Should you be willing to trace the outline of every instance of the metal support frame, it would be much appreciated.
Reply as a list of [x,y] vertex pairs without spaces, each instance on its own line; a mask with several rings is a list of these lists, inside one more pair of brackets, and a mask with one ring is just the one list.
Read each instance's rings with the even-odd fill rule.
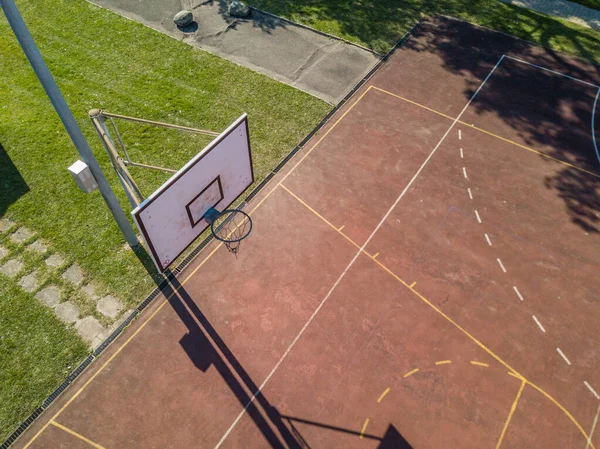
[[[216,137],[220,135],[216,132],[177,125],[134,117],[111,113],[98,109],[93,109],[89,111],[89,116],[108,155],[131,204],[133,208],[137,207],[145,199],[127,167],[131,166],[151,169],[173,174],[178,172],[176,170],[168,168],[155,166],[132,161],[126,147],[113,118],[189,132]],[[111,136],[106,121],[108,120],[112,126],[120,148],[123,152],[124,158],[118,153],[117,145]]]
[[0,5],[18,41],[70,137],[84,162],[88,165],[98,185],[98,188],[130,247],[134,248],[139,244],[136,234],[103,173],[91,149],[42,57],[13,0],[0,0]]

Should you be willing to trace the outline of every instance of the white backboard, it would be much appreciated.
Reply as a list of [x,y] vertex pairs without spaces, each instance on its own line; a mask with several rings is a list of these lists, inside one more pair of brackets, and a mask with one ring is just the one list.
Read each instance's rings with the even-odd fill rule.
[[203,216],[210,207],[222,212],[233,203],[254,181],[247,117],[245,113],[164,184],[132,211],[133,218],[141,233],[157,268],[162,272],[209,226]]

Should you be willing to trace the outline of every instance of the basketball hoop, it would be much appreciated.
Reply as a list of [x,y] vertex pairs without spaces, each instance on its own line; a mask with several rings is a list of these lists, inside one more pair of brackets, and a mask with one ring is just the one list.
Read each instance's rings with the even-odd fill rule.
[[213,208],[211,208],[205,213],[204,217],[211,227],[211,232],[216,239],[224,243],[228,250],[234,254],[237,254],[241,241],[249,235],[252,229],[252,221],[249,215],[241,210],[235,209],[230,209],[220,212]]

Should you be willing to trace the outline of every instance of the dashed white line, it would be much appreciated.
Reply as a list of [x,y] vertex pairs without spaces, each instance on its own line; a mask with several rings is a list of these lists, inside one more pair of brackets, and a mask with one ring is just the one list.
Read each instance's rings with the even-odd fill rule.
[[532,315],[533,320],[534,320],[540,329],[541,331],[545,333],[546,331],[545,329],[535,315]]
[[508,272],[507,271],[502,262],[499,257],[498,259],[497,257],[497,261],[501,268],[504,273]]
[[474,211],[477,219],[480,224],[482,223],[482,221],[479,215],[477,210]]
[[584,381],[584,385],[589,389],[596,398],[596,399],[600,400],[600,396],[591,386],[587,381]]
[[563,353],[561,349],[557,347],[556,349],[557,351],[565,361],[568,365],[571,365],[571,363],[564,353]]
[[470,188],[467,188],[470,199],[473,200],[473,198],[472,193]]
[[524,301],[524,299],[520,292],[519,291],[516,286],[513,286],[513,288],[516,293],[521,301]]
[[463,172],[465,180],[466,179],[468,179],[467,172],[466,173],[466,169],[467,168],[463,167]]
[[462,139],[462,134],[461,130],[458,130],[459,141],[460,140]]
[[490,245],[488,246],[492,246],[492,243],[487,233],[484,233],[486,239],[488,244]]
[[460,148],[460,152],[461,158],[464,158],[463,149],[464,148]]

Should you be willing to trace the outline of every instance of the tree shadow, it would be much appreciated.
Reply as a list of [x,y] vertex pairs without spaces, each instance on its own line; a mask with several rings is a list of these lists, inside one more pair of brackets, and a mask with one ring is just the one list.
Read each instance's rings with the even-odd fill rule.
[[204,6],[217,7],[218,9],[218,13],[227,25],[227,30],[231,29],[235,30],[239,24],[251,23],[254,28],[258,28],[269,35],[277,28],[286,28],[288,24],[286,21],[277,18],[252,9],[250,9],[250,14],[246,17],[234,17],[229,14],[228,9],[231,0],[205,0],[193,7],[194,11]]
[[0,142],[0,217],[4,215],[11,204],[15,203],[18,199],[30,190],[22,176],[2,145]]
[[[454,74],[460,74],[466,84],[463,92],[466,105],[503,54],[508,54],[541,67],[536,67],[508,57],[504,58],[493,74],[471,104],[467,113],[481,118],[481,127],[493,126],[502,128],[501,136],[539,151],[543,161],[553,166],[553,174],[545,176],[544,185],[563,200],[572,222],[587,232],[600,232],[600,162],[594,142],[594,134],[598,138],[599,118],[592,123],[600,79],[600,67],[576,58],[566,56],[512,37],[451,19],[438,18],[419,29],[417,39],[410,40],[405,47],[409,51],[434,53],[442,59],[445,69]],[[559,75],[540,68],[546,68],[568,76]],[[556,159],[566,164],[556,165]]]

